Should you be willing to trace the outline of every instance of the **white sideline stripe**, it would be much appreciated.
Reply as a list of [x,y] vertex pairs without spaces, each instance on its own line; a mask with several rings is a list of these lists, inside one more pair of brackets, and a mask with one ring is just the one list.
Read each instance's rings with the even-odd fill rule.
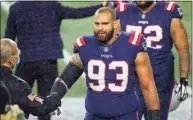
[[[72,55],[69,53],[71,52],[69,52],[65,49],[63,49],[64,60],[63,58],[64,63],[66,63],[67,64],[70,60]],[[1,7],[5,10],[7,11],[5,12],[9,12],[9,8],[11,4],[8,2],[1,2]],[[83,75],[80,77],[85,78],[85,74],[81,74]]]

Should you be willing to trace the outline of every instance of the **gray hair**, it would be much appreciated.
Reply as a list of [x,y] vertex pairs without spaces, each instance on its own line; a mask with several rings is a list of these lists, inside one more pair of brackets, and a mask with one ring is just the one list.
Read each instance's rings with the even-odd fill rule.
[[7,38],[3,38],[2,40],[1,38],[1,55],[0,53],[1,64],[10,57],[12,56],[14,50],[13,49],[12,45],[10,41],[12,41],[12,40]]

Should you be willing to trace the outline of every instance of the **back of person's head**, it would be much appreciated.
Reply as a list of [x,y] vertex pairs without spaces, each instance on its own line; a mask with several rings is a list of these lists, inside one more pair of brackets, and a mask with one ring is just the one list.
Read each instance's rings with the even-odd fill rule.
[[11,100],[11,98],[8,90],[6,86],[3,82],[3,81],[0,80],[0,114],[2,114],[7,113],[10,108]]
[[3,38],[2,40],[1,38],[1,54],[0,52],[1,65],[6,64],[10,64],[8,65],[12,66],[17,63],[19,56],[20,53],[18,47],[17,49],[17,44],[12,40],[7,38]]

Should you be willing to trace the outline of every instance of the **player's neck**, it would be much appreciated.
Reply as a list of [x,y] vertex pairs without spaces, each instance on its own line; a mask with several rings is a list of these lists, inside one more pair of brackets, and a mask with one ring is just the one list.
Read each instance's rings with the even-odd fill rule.
[[154,3],[147,8],[145,8],[143,9],[138,7],[142,13],[147,13],[148,12],[155,6],[155,2],[152,2]]
[[110,41],[106,43],[106,45],[110,45],[117,40],[117,36],[114,32],[114,34]]

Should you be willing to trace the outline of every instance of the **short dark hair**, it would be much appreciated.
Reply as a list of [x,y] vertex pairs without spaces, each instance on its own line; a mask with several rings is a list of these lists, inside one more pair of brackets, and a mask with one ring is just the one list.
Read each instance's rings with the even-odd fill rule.
[[116,20],[116,15],[114,10],[109,7],[101,7],[103,8],[99,8],[95,13],[95,16],[98,12],[99,13],[109,12],[111,14],[112,20]]

